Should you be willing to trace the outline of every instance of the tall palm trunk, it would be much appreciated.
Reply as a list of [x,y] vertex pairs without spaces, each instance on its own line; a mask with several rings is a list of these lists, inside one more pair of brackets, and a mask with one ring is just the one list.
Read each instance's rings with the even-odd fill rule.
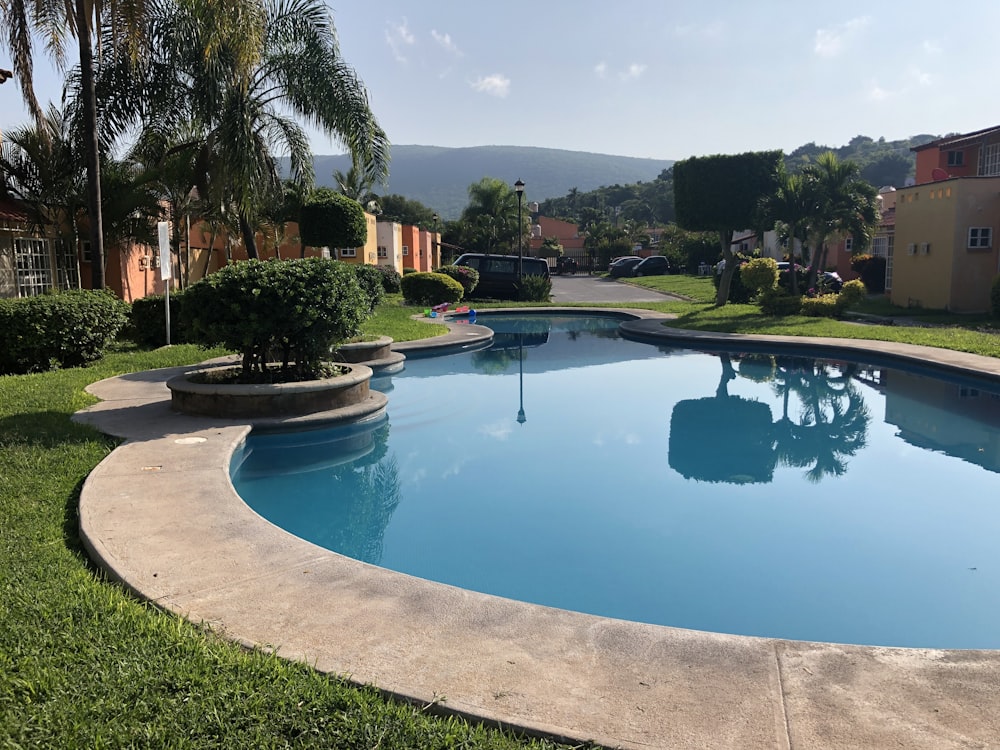
[[259,255],[255,239],[255,233],[247,220],[241,213],[239,217],[239,228],[247,253],[248,258],[253,259],[258,259]]
[[105,288],[105,257],[103,234],[100,161],[92,43],[85,0],[75,0],[77,34],[80,53],[80,65],[83,108],[84,146],[86,151],[88,192],[88,210],[91,250],[92,289],[101,289]]

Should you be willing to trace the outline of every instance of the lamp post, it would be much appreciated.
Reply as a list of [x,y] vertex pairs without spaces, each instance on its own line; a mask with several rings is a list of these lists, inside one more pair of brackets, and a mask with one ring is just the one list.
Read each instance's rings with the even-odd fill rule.
[[518,179],[514,184],[514,188],[518,198],[518,222],[517,226],[518,246],[518,287],[519,297],[522,296],[521,288],[523,280],[522,224],[522,207],[523,195],[525,184],[522,180]]
[[518,336],[519,340],[519,394],[520,400],[519,409],[516,420],[520,424],[524,424],[526,420],[523,401],[523,333],[519,332]]

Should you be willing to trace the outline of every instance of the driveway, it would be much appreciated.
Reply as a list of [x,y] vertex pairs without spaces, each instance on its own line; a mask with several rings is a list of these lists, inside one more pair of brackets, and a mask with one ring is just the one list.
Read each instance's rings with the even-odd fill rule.
[[578,274],[570,276],[552,275],[552,301],[558,303],[585,302],[596,303],[672,301],[682,299],[674,295],[663,293],[635,286],[605,277]]

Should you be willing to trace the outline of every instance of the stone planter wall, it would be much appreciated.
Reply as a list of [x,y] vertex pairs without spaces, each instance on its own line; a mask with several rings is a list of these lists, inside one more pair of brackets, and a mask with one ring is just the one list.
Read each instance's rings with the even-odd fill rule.
[[369,385],[373,370],[365,365],[353,364],[343,366],[350,368],[350,373],[329,379],[291,383],[235,385],[191,382],[186,374],[167,380],[167,386],[171,392],[171,405],[173,409],[188,414],[225,418],[282,417],[305,415],[332,411],[361,404],[369,400],[371,396]]

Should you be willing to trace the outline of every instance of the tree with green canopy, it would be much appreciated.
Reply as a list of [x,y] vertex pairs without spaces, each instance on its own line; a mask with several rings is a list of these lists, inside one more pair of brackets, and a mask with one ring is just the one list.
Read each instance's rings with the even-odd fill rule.
[[357,201],[327,188],[318,188],[306,200],[300,210],[300,236],[304,247],[357,248],[363,246],[367,240],[367,223],[362,208]]
[[772,194],[777,188],[782,154],[779,150],[692,158],[675,163],[673,169],[675,204],[678,225],[685,229],[695,231],[711,231],[717,233],[724,267],[716,298],[716,306],[726,305],[736,262],[731,248],[734,232],[757,225],[759,208],[763,197]]

